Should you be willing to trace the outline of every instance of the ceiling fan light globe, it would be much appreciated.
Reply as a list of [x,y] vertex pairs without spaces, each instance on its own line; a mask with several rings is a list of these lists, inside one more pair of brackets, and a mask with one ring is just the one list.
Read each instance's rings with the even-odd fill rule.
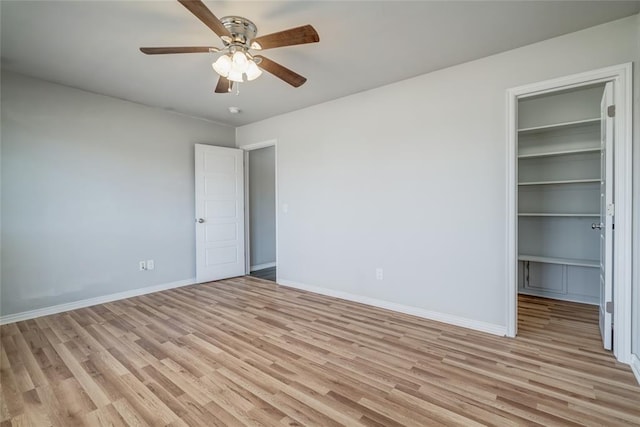
[[243,82],[243,73],[235,69],[231,69],[228,74],[227,79],[228,77],[228,80],[240,83]]
[[233,54],[232,60],[234,65],[239,71],[244,72],[245,72],[248,66],[248,62],[249,62],[244,52],[238,51]]
[[254,80],[259,77],[262,73],[262,70],[257,66],[255,62],[251,61],[250,60],[246,71],[247,80],[250,81]]
[[224,77],[228,76],[230,71],[232,68],[232,62],[228,55],[221,55],[212,65],[213,69],[220,75]]

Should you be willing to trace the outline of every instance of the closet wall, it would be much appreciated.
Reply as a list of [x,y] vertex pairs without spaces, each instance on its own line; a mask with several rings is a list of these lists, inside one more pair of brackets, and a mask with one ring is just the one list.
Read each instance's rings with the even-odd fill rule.
[[275,166],[275,146],[248,151],[249,167],[249,210],[250,266],[252,271],[274,266],[276,261],[276,219],[275,211],[276,207]]

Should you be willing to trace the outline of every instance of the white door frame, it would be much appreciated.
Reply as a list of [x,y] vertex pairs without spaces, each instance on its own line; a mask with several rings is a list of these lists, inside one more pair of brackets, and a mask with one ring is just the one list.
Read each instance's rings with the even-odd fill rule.
[[[276,267],[279,259],[278,242],[278,162],[277,139],[272,139],[261,142],[245,145],[238,148],[244,151],[245,195],[245,271],[248,276],[250,273],[251,262],[250,251],[250,218],[249,183],[249,152],[255,150],[273,146],[275,151],[274,155],[275,159],[275,203],[274,207],[275,211],[275,234],[276,256]],[[276,268],[276,281],[278,272]]]
[[507,336],[515,337],[517,330],[517,252],[518,248],[517,211],[518,200],[517,171],[517,124],[518,120],[517,111],[518,99],[576,87],[608,82],[614,82],[614,100],[616,107],[614,126],[614,175],[615,229],[613,271],[614,295],[614,345],[613,352],[617,359],[624,363],[631,363],[631,346],[632,260],[632,104],[633,100],[632,83],[632,63],[627,63],[513,88],[507,90],[507,231],[506,235],[507,263],[506,280]]

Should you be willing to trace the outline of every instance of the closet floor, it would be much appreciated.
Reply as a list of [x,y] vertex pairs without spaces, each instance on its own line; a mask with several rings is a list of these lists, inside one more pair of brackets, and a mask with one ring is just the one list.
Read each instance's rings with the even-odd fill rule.
[[518,302],[518,337],[522,338],[539,340],[545,342],[552,342],[556,341],[576,346],[593,348],[594,351],[606,352],[603,348],[599,330],[598,306],[580,303],[563,301],[540,297],[523,295],[519,295]]
[[251,276],[274,282],[276,282],[276,267],[273,267],[269,268],[258,270],[251,272]]

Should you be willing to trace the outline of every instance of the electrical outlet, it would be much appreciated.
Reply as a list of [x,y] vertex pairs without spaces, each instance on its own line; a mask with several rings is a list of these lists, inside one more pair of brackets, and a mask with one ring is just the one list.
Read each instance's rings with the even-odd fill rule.
[[376,268],[375,272],[376,274],[376,280],[383,280],[383,269],[381,268]]
[[145,261],[140,261],[139,264],[139,271],[145,271],[146,269],[146,265]]
[[146,263],[146,269],[149,270],[154,270],[154,260],[147,260]]

